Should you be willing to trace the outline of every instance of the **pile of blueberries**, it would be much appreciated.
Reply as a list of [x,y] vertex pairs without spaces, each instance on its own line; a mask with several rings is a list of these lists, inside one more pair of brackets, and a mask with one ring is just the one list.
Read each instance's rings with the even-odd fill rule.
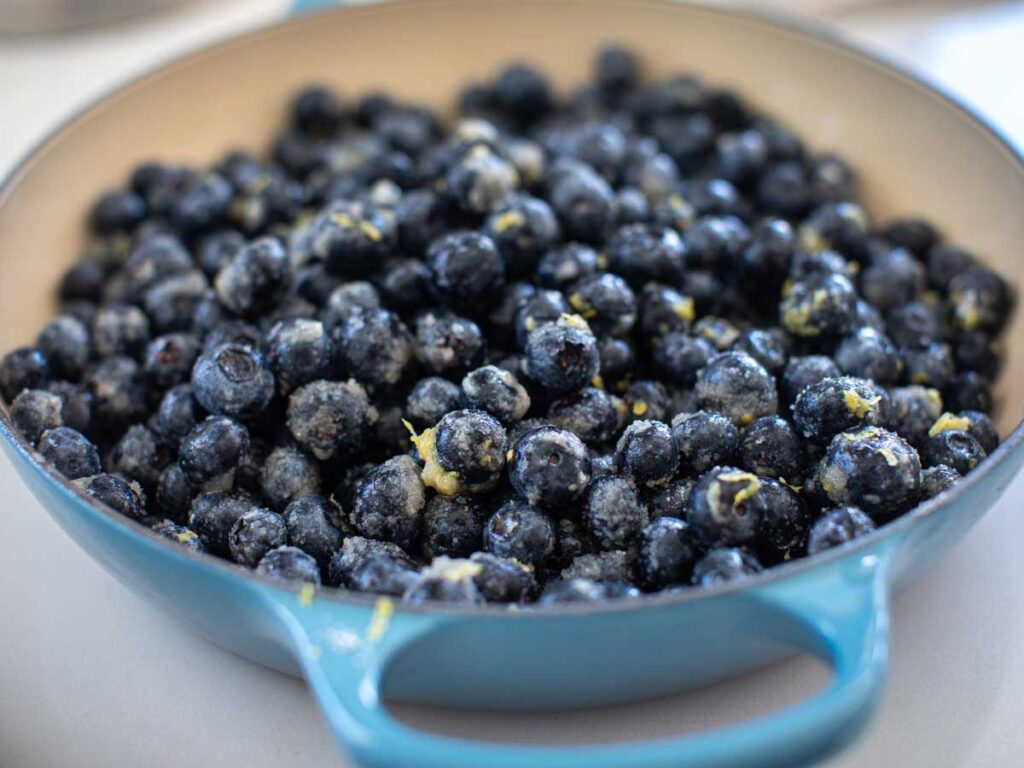
[[1014,303],[1005,280],[917,218],[874,225],[856,200],[854,175],[838,155],[814,153],[776,120],[753,111],[737,94],[682,75],[644,84],[638,58],[619,46],[597,52],[592,82],[559,101],[542,73],[518,63],[459,94],[457,120],[447,126],[429,109],[376,93],[348,103],[323,86],[298,92],[268,159],[233,151],[207,170],[154,162],[137,167],[125,187],[102,195],[90,212],[91,243],[59,286],[60,312],[29,346],[9,352],[0,363],[0,390],[14,423],[43,458],[97,501],[194,551],[209,552],[273,577],[423,600],[506,603],[588,601],[718,583],[848,542],[953,486],[998,446],[989,387],[1000,362],[993,345]]

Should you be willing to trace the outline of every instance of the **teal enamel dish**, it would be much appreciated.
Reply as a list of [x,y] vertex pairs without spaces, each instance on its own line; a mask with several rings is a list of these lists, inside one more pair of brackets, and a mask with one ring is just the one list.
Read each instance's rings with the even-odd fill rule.
[[[511,610],[496,608],[413,608],[334,590],[295,592],[214,557],[188,553],[138,525],[88,503],[79,492],[45,467],[0,410],[0,442],[20,475],[68,535],[124,584],[212,641],[262,664],[305,677],[340,745],[356,765],[378,768],[666,768],[672,766],[792,766],[812,763],[840,751],[868,724],[886,681],[890,596],[935,562],[994,504],[1024,462],[1024,321],[1017,313],[1006,335],[1006,365],[996,388],[1002,445],[956,488],[849,546],[779,567],[740,583],[603,605]],[[305,81],[326,81],[348,95],[379,87],[445,108],[460,84],[516,57],[537,62],[564,88],[581,80],[594,48],[611,39],[639,49],[653,74],[692,69],[709,81],[733,85],[760,107],[784,117],[817,149],[838,148],[858,171],[868,208],[878,218],[919,213],[941,224],[948,238],[976,252],[1024,291],[1024,160],[978,117],[919,80],[827,36],[763,18],[660,0],[528,0],[514,4],[473,0],[409,0],[392,4],[345,8],[294,19],[205,49],[158,69],[92,105],[43,141],[0,187],[0,349],[27,342],[49,314],[53,285],[83,245],[82,216],[91,197],[121,179],[132,165],[152,157],[203,163],[232,146],[260,149],[271,136],[287,94]],[[474,742],[417,731],[389,715],[385,699],[498,710],[565,708],[640,700],[703,685],[764,665],[796,650],[814,654],[834,671],[830,683],[813,698],[760,718],[708,732],[622,745],[542,747]]]

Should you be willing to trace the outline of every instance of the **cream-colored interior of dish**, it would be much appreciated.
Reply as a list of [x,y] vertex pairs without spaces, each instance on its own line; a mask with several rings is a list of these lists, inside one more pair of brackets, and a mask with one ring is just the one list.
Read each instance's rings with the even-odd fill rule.
[[[839,148],[859,172],[862,192],[875,217],[920,213],[938,223],[950,238],[982,255],[1022,290],[1024,278],[1024,176],[1012,155],[957,108],[899,75],[834,46],[758,21],[669,2],[638,0],[520,0],[514,3],[486,0],[409,0],[391,5],[353,9],[303,19],[195,54],[119,92],[63,128],[22,170],[0,205],[0,351],[28,341],[52,311],[51,294],[62,268],[75,259],[83,246],[82,219],[90,200],[103,188],[120,183],[133,165],[148,158],[204,163],[233,146],[262,149],[278,126],[285,100],[295,88],[311,80],[329,83],[349,97],[375,87],[441,107],[450,107],[456,89],[466,81],[486,75],[510,58],[525,58],[542,66],[562,88],[578,84],[587,73],[593,50],[612,39],[639,49],[652,76],[690,69],[714,83],[733,85],[757,105],[782,117],[817,149]],[[1024,384],[1024,313],[1018,313],[1005,338],[1009,358],[997,389],[1000,431],[1005,435],[1021,421]]]

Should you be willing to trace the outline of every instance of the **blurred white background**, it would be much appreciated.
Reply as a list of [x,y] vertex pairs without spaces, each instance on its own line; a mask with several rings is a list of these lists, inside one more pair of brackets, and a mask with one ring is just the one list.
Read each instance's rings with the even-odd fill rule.
[[[4,499],[0,537],[0,763],[4,768],[209,766],[259,768],[343,765],[302,683],[232,656],[191,635],[116,583],[60,532],[0,458],[0,486]],[[1024,590],[1019,552],[1024,533],[1020,504],[1024,480],[1019,479],[1004,499],[948,558],[896,601],[891,683],[881,712],[865,739],[835,764],[846,768],[886,765],[926,768],[1024,765]],[[229,0],[178,2],[151,0],[163,8],[111,24],[60,34],[0,37],[0,173],[4,173],[44,133],[84,103],[160,61],[213,40],[280,18],[289,4],[281,0]],[[1024,147],[1024,3],[918,1],[804,0],[766,4],[783,12],[813,15],[859,42],[921,72],[988,116],[1007,135]],[[613,711],[532,716],[454,715],[405,710],[410,720],[448,731],[512,740],[579,741],[648,737],[737,719],[799,697],[823,682],[823,673],[807,660],[794,660],[741,680],[692,695]],[[21,27],[33,21],[25,10],[52,12],[66,3],[55,0],[0,0],[0,28],[11,28],[21,5]]]

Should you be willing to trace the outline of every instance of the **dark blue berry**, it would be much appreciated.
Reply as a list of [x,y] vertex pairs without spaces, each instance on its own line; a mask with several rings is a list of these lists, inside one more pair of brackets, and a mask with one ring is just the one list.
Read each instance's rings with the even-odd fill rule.
[[509,480],[518,494],[534,507],[554,510],[563,509],[585,493],[591,477],[590,461],[585,444],[574,434],[567,430],[549,426],[536,429],[519,438],[513,447],[513,455],[509,465]]
[[589,384],[598,372],[599,358],[596,340],[584,321],[577,316],[566,316],[554,323],[546,323],[529,334],[525,350],[526,372],[529,377],[545,388],[554,392],[570,392]]
[[616,466],[621,473],[632,478],[639,487],[654,487],[669,481],[676,472],[679,462],[679,454],[671,429],[661,421],[638,420],[629,425],[622,434],[616,446],[615,455]]
[[522,563],[537,567],[543,566],[554,551],[556,543],[556,535],[554,525],[549,517],[526,503],[518,500],[510,500],[500,507],[487,522],[484,534],[484,544],[487,551],[499,557],[512,558]]
[[256,568],[258,573],[276,579],[292,582],[302,582],[317,585],[321,583],[319,569],[315,559],[298,548],[290,546],[280,546],[267,552],[259,562]]
[[24,389],[14,400],[10,408],[11,421],[30,443],[35,445],[44,431],[64,426],[63,410],[64,404],[59,396],[48,391],[37,389]]
[[371,425],[377,420],[377,412],[369,403],[365,390],[353,381],[341,382],[318,380],[305,385],[291,394],[287,408],[287,426],[297,442],[320,461],[356,455],[365,448]]
[[255,567],[268,552],[287,543],[287,529],[281,516],[267,509],[254,508],[241,515],[233,524],[228,535],[228,543],[231,556],[234,561],[248,567]]
[[423,518],[423,552],[428,557],[446,556],[453,558],[465,558],[478,551],[482,544],[484,526],[486,519],[482,505],[472,495],[450,496],[436,495],[427,503]]
[[524,417],[530,406],[530,398],[526,390],[512,373],[493,366],[486,366],[468,373],[462,381],[462,399],[467,407],[486,411],[504,423],[516,422]]
[[185,475],[193,485],[199,486],[222,477],[233,470],[250,448],[250,440],[249,433],[243,425],[229,418],[221,416],[210,416],[194,428],[182,441],[179,452],[179,462]]
[[843,506],[826,511],[812,526],[809,533],[807,547],[808,554],[813,555],[841,545],[874,531],[876,527],[874,521],[862,510],[854,506]]
[[240,418],[255,416],[266,409],[274,393],[274,379],[261,353],[250,347],[237,344],[226,344],[202,354],[193,367],[191,381],[195,398],[210,413]]
[[420,468],[410,456],[397,456],[370,471],[359,483],[352,512],[352,523],[363,536],[394,542],[403,547],[410,547],[421,531],[423,512],[426,501],[424,485],[420,477]]
[[98,474],[101,470],[100,458],[96,448],[84,435],[68,427],[60,426],[43,432],[38,441],[37,449],[42,458],[68,479],[75,479]]
[[687,519],[694,536],[705,547],[740,546],[752,543],[756,538],[765,513],[766,499],[760,494],[761,482],[754,474],[730,467],[716,467],[701,476],[693,488],[688,502]]
[[844,376],[835,378],[826,378],[804,389],[797,398],[793,408],[793,419],[797,428],[804,437],[817,444],[826,444],[838,433],[863,426],[887,426],[891,420],[891,406],[888,394],[869,380]]
[[734,548],[718,548],[711,551],[695,564],[691,581],[696,585],[703,587],[708,587],[755,575],[762,570],[762,566],[752,554],[743,550]]

